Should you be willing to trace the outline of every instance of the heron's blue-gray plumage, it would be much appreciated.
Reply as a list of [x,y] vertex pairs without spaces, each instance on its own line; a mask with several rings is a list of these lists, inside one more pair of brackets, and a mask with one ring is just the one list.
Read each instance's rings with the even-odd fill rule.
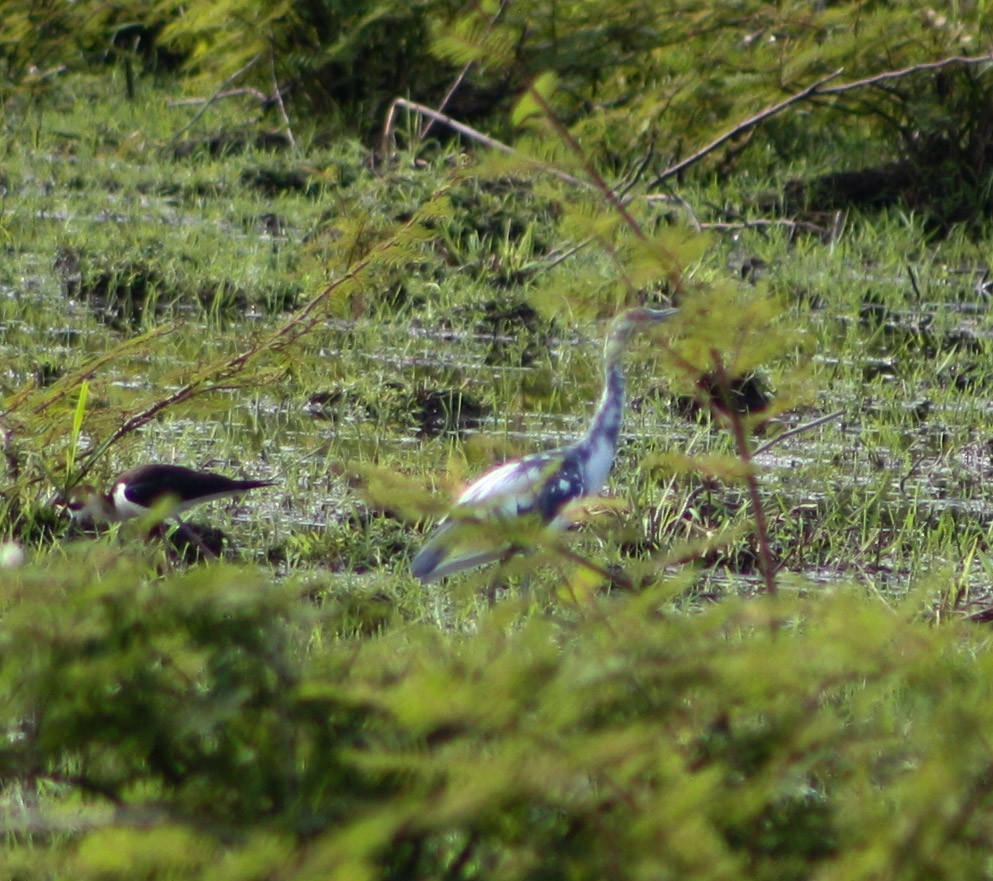
[[621,360],[625,345],[633,330],[642,323],[657,323],[666,320],[676,313],[676,309],[635,309],[623,314],[614,320],[606,342],[604,387],[597,409],[585,434],[573,444],[557,450],[537,453],[497,466],[469,485],[459,497],[452,515],[440,524],[411,562],[411,573],[422,582],[433,581],[453,573],[502,558],[514,550],[499,529],[488,535],[481,525],[493,520],[506,521],[536,513],[542,522],[556,528],[564,528],[569,522],[563,511],[570,502],[599,492],[607,481],[616,454],[624,404],[625,381]]

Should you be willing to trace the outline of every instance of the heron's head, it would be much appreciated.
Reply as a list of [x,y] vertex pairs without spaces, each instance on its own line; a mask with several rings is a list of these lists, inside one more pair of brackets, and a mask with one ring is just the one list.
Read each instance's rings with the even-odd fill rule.
[[640,328],[664,322],[678,314],[678,308],[658,308],[640,307],[627,310],[621,313],[612,320],[606,343],[605,354],[608,363],[612,363],[620,358],[628,341],[633,333]]

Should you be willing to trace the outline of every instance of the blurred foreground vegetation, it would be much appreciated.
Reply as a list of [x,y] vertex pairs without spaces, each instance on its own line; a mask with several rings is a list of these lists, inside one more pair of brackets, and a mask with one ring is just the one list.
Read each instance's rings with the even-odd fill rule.
[[[39,4],[4,3],[0,316],[1,537],[25,549],[26,564],[0,568],[0,874],[9,879],[981,879],[993,877],[989,529],[993,526],[988,285],[991,134],[985,5],[611,3],[359,3]],[[683,310],[674,338],[650,337],[631,347],[632,402],[609,499],[582,512],[582,527],[526,558],[427,589],[411,581],[406,563],[458,484],[495,461],[576,435],[599,391],[602,321],[628,304],[678,302]],[[153,459],[279,479],[279,487],[243,505],[204,509],[228,541],[224,560],[187,567],[131,530],[79,535],[50,503],[58,492]],[[787,434],[825,416],[817,431]]]
[[671,604],[686,581],[672,580],[637,597],[603,603],[594,611],[535,616],[510,599],[463,634],[393,621],[375,595],[317,606],[302,599],[292,582],[279,585],[246,570],[200,570],[164,581],[138,584],[120,560],[103,570],[85,563],[74,578],[37,570],[6,582],[3,638],[5,870],[10,878],[638,878],[982,878],[990,875],[991,757],[987,733],[993,723],[987,634],[928,625],[919,617],[920,595],[895,608],[845,588],[804,597],[727,600],[690,613]]

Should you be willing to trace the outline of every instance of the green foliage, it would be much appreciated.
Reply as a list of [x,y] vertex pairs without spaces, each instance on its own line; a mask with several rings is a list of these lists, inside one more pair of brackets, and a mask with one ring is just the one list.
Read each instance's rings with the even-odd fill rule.
[[[318,709],[293,697],[299,685],[299,636],[289,624],[295,593],[271,587],[245,572],[198,572],[168,585],[136,582],[125,566],[117,566],[94,581],[94,571],[85,565],[70,581],[47,576],[19,584],[5,594],[4,669],[8,719],[24,718],[31,732],[10,744],[1,762],[25,778],[54,776],[72,790],[120,803],[149,792],[166,815],[191,815],[218,830],[235,829],[278,815],[301,831],[313,822],[312,811],[334,813],[330,805],[317,806],[307,792],[312,786],[296,774],[304,760],[329,793],[348,785],[347,772],[335,783],[338,753],[358,731],[337,742],[329,695]],[[36,600],[24,602],[28,590]],[[342,720],[351,710],[340,708]]]
[[[631,0],[481,4],[469,12],[447,0],[426,0],[398,5],[387,0],[289,3],[284,0],[212,0],[192,6],[172,0],[108,5],[94,0],[44,6],[13,0],[5,6],[5,37],[0,49],[8,80],[33,93],[53,88],[60,66],[121,60],[128,68],[128,94],[134,98],[133,66],[183,63],[191,90],[207,96],[228,85],[249,86],[272,99],[278,87],[295,129],[316,113],[329,114],[335,126],[366,137],[379,135],[388,105],[398,96],[437,106],[463,66],[469,66],[445,109],[462,121],[485,118],[484,129],[502,131],[505,113],[524,95],[513,124],[528,114],[527,86],[553,73],[560,83],[555,107],[594,156],[610,168],[628,169],[633,157],[647,156],[643,173],[658,172],[763,109],[840,70],[848,82],[913,65],[979,52],[988,42],[990,24],[981,4],[940,3],[912,12],[893,4],[772,4],[755,0],[729,5],[690,0],[675,4]],[[980,67],[951,68],[888,81],[887,88],[850,90],[828,99],[830,109],[804,108],[763,125],[749,150],[740,142],[715,156],[721,163],[707,168],[724,173],[744,155],[754,156],[752,167],[768,168],[828,143],[837,153],[858,144],[875,163],[894,160],[894,141],[920,173],[942,163],[946,203],[939,214],[950,221],[973,214],[986,199],[990,161],[989,88]],[[839,154],[834,167],[852,165]],[[948,172],[957,183],[949,195]]]
[[[522,84],[543,71],[554,71],[562,85],[557,106],[588,144],[602,144],[600,152],[619,159],[652,143],[666,161],[705,143],[748,116],[840,68],[850,80],[915,63],[977,50],[988,23],[978,8],[967,10],[958,4],[943,4],[917,16],[884,4],[835,4],[812,10],[809,4],[738,3],[733,5],[690,2],[671,6],[632,0],[611,3],[585,2],[550,4],[538,1],[510,4],[497,19],[482,10],[469,14],[477,22],[478,58],[492,58],[501,67],[515,70]],[[909,136],[923,105],[938,111],[946,102],[926,89],[898,87],[885,93],[856,93],[858,123],[842,114],[806,115],[807,133],[792,132],[792,146],[805,137],[805,146],[826,135],[841,119],[855,131],[867,120],[892,134],[894,124]],[[457,64],[473,57],[446,33],[436,44],[436,51]],[[503,35],[502,43],[517,45],[513,66],[487,49]],[[960,125],[983,127],[974,111],[963,108]],[[787,141],[778,139],[773,122],[772,141],[787,150]],[[955,72],[946,78],[946,89],[960,76]],[[977,78],[967,71],[960,75],[974,84]]]
[[[856,73],[946,51],[967,32],[894,6],[655,6],[630,1],[612,19],[599,4],[507,5],[497,27],[477,16],[437,43],[452,60],[481,59],[467,82],[517,106],[527,134],[517,154],[477,164],[454,149],[401,151],[375,175],[354,143],[281,161],[255,148],[164,150],[187,120],[155,90],[133,105],[77,109],[88,88],[26,75],[30,49],[5,45],[7,71],[32,89],[31,114],[14,98],[4,131],[13,148],[2,224],[12,240],[1,299],[4,477],[0,532],[29,542],[29,564],[0,572],[0,812],[6,874],[15,879],[195,879],[990,878],[990,640],[979,624],[954,621],[988,599],[988,344],[977,327],[986,305],[985,280],[958,275],[986,254],[960,236],[934,246],[913,214],[886,213],[871,226],[854,214],[819,240],[804,228],[750,227],[755,180],[680,190],[679,202],[605,202],[603,167],[634,181],[651,169],[628,149],[654,136],[664,158],[696,144],[839,62]],[[683,307],[676,336],[654,335],[631,349],[633,400],[610,500],[584,513],[582,528],[513,566],[429,592],[413,585],[405,570],[421,528],[397,519],[439,515],[449,491],[496,459],[572,435],[599,389],[602,320],[627,304],[673,300]],[[158,575],[126,534],[53,544],[49,492],[78,476],[163,456],[245,462],[264,457],[283,482],[244,525],[250,547],[281,571],[218,564]],[[170,20],[169,43],[192,60],[203,92],[256,56],[255,83],[285,82],[301,83],[327,59],[307,21],[324,7],[232,3],[192,7]],[[259,309],[244,323],[215,310],[157,312],[111,327],[69,304],[52,267],[68,241],[130,291],[150,241],[181,295],[196,294],[191,279],[239,279],[238,289],[308,291],[293,313]],[[329,67],[373,119],[362,55],[390,40],[421,63],[439,19],[370,2],[345,9]],[[724,373],[767,373],[779,396],[761,415],[737,416],[737,427],[775,433],[799,403],[819,413],[845,406],[844,430],[791,440],[749,463],[713,411]],[[491,413],[476,436],[415,437],[398,403],[439,387],[452,402],[471,390]],[[52,58],[75,57],[89,4],[38,9],[9,4],[15,34],[44,14],[59,25]],[[780,594],[754,597],[754,508],[744,490],[760,478]],[[751,168],[826,138],[816,117],[773,124]],[[370,63],[370,82],[396,61],[386,50]],[[864,112],[915,98],[893,89]],[[301,411],[318,398],[328,403],[320,422]],[[742,220],[702,236],[694,223]],[[489,612],[477,596],[486,586],[499,595]],[[278,170],[301,185],[273,190]],[[512,539],[546,544],[524,526]],[[772,267],[739,282],[744,265]],[[374,508],[355,497],[357,474]],[[982,106],[981,80],[967,103]],[[671,386],[691,400],[674,407]]]
[[[0,651],[3,727],[11,734],[0,751],[7,805],[8,851],[26,878],[44,877],[30,866],[58,865],[78,878],[258,878],[276,870],[283,878],[526,878],[677,877],[681,878],[986,878],[985,830],[993,819],[986,731],[993,722],[985,635],[923,625],[912,600],[896,610],[843,587],[817,598],[724,602],[695,615],[677,613],[668,598],[685,585],[667,584],[636,599],[612,599],[583,616],[521,619],[513,601],[480,620],[477,634],[458,638],[430,628],[398,627],[359,641],[334,630],[335,601],[318,609],[299,604],[292,583],[277,589],[242,570],[213,568],[156,584],[139,583],[120,565],[96,571],[81,557],[74,568],[3,577],[4,628]],[[58,833],[57,801],[72,805],[85,826],[67,841]],[[15,811],[9,801],[19,791],[26,805]],[[29,795],[42,787],[50,794],[39,803]]]
[[195,9],[173,0],[161,0],[156,9],[164,24],[161,43],[187,57],[186,69],[193,75],[191,86],[212,90],[220,79],[247,73],[243,78],[268,92],[277,84],[293,84],[286,99],[303,116],[315,110],[332,114],[352,131],[367,134],[378,129],[391,99],[423,87],[437,89],[442,81],[426,50],[428,22],[447,19],[452,4],[446,0],[426,0],[400,5],[383,0],[352,0],[346,4],[318,0],[302,3],[232,0],[202,4]]

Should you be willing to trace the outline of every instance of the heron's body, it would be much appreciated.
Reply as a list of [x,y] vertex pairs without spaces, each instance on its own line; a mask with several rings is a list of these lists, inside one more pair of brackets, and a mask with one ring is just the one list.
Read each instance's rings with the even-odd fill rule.
[[513,549],[497,537],[492,541],[481,541],[479,525],[492,520],[507,522],[526,515],[535,515],[552,528],[559,529],[568,525],[568,515],[562,510],[573,500],[598,493],[607,481],[616,453],[624,404],[625,380],[621,360],[627,340],[638,326],[663,322],[676,314],[676,309],[635,309],[621,314],[612,323],[605,347],[605,372],[604,387],[598,407],[585,434],[577,441],[560,449],[532,454],[497,466],[469,485],[460,496],[451,515],[443,521],[412,560],[411,573],[425,583],[505,557]]
[[235,479],[222,475],[175,465],[149,464],[129,469],[115,478],[109,492],[101,493],[90,489],[83,492],[76,501],[69,504],[75,518],[104,522],[118,522],[145,516],[161,507],[162,517],[175,517],[194,506],[218,499],[237,496],[252,489],[273,485],[272,481]]

